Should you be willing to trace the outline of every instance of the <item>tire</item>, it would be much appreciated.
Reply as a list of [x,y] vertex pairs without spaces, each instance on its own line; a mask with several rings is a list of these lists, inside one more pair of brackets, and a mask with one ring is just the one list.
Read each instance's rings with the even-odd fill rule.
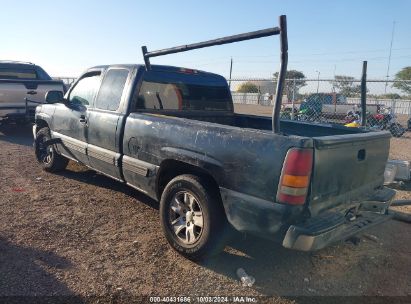
[[69,161],[68,159],[58,154],[55,149],[54,145],[45,146],[43,143],[51,139],[50,131],[48,127],[46,127],[39,130],[36,134],[35,145],[34,143],[35,151],[35,155],[37,160],[44,170],[48,172],[57,172],[65,169]]
[[296,120],[303,121],[307,121],[308,120],[308,116],[305,114],[300,114],[299,116],[298,114],[298,119]]
[[163,191],[160,202],[160,218],[163,231],[168,242],[178,253],[192,260],[201,260],[216,255],[224,248],[227,232],[227,223],[221,199],[216,189],[198,177],[193,175],[180,175],[171,180]]
[[390,125],[389,130],[394,137],[400,137],[405,133],[405,129],[398,123],[394,123]]
[[291,119],[291,115],[290,113],[286,111],[286,112],[281,113],[280,115],[280,119],[292,120]]

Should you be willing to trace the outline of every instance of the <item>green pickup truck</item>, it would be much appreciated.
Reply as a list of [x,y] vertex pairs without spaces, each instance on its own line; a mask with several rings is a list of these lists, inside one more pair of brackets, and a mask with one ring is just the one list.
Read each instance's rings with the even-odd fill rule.
[[[54,172],[65,168],[69,159],[79,162],[119,182],[135,188],[158,201],[160,205],[160,224],[169,243],[178,252],[191,259],[200,259],[216,253],[223,248],[227,227],[279,242],[286,248],[307,251],[316,250],[390,219],[387,211],[395,192],[383,187],[384,171],[389,152],[390,134],[327,124],[311,124],[299,121],[279,121],[278,112],[274,109],[274,119],[250,115],[241,115],[234,112],[231,95],[227,82],[222,76],[192,69],[151,65],[148,58],[156,56],[235,40],[246,36],[242,34],[203,43],[144,53],[145,65],[119,65],[99,66],[88,69],[71,87],[64,97],[52,91],[47,94],[47,103],[37,107],[33,131],[35,140],[35,156],[45,171]],[[252,38],[282,33],[284,55],[284,24],[280,27],[246,34]],[[135,225],[157,225],[157,223],[141,223]]]

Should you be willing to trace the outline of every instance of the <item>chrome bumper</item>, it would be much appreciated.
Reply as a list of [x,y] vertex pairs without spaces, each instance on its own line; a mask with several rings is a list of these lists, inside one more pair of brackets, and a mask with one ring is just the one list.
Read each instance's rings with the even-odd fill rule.
[[33,137],[35,141],[36,139],[36,134],[37,126],[35,123],[32,127]]

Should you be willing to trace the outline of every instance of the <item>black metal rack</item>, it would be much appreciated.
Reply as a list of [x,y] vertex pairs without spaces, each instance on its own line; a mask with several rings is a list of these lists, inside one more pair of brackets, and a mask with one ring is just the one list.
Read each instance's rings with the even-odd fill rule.
[[165,55],[188,51],[201,48],[232,43],[237,42],[254,39],[276,35],[280,35],[281,59],[280,70],[277,82],[276,94],[272,118],[272,127],[274,133],[280,133],[280,118],[279,120],[283,93],[284,83],[286,75],[288,60],[288,48],[287,29],[286,16],[282,14],[279,18],[279,27],[270,28],[246,33],[224,37],[202,42],[174,47],[165,49],[148,52],[146,46],[142,46],[142,49],[146,70],[151,70],[150,58]]

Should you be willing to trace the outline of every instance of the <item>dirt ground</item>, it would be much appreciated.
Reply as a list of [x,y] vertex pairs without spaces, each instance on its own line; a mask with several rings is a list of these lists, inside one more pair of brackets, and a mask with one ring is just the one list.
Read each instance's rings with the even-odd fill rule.
[[[30,128],[0,127],[0,296],[76,295],[82,297],[115,295],[136,296],[146,295],[161,296],[272,296],[271,301],[278,303],[288,303],[293,296],[337,296],[360,295],[411,296],[411,237],[409,224],[392,220],[367,232],[376,236],[377,240],[362,238],[357,246],[350,242],[341,243],[314,253],[291,251],[269,242],[248,236],[236,235],[221,255],[206,262],[194,263],[180,256],[171,249],[162,234],[159,223],[158,204],[139,192],[76,164],[71,163],[66,171],[59,174],[44,173],[34,160]],[[411,134],[407,133],[404,138],[392,140],[391,157],[411,160]],[[242,287],[235,274],[238,267],[242,267],[257,280],[253,287]],[[399,192],[399,198],[411,198],[411,184],[407,183]]]

